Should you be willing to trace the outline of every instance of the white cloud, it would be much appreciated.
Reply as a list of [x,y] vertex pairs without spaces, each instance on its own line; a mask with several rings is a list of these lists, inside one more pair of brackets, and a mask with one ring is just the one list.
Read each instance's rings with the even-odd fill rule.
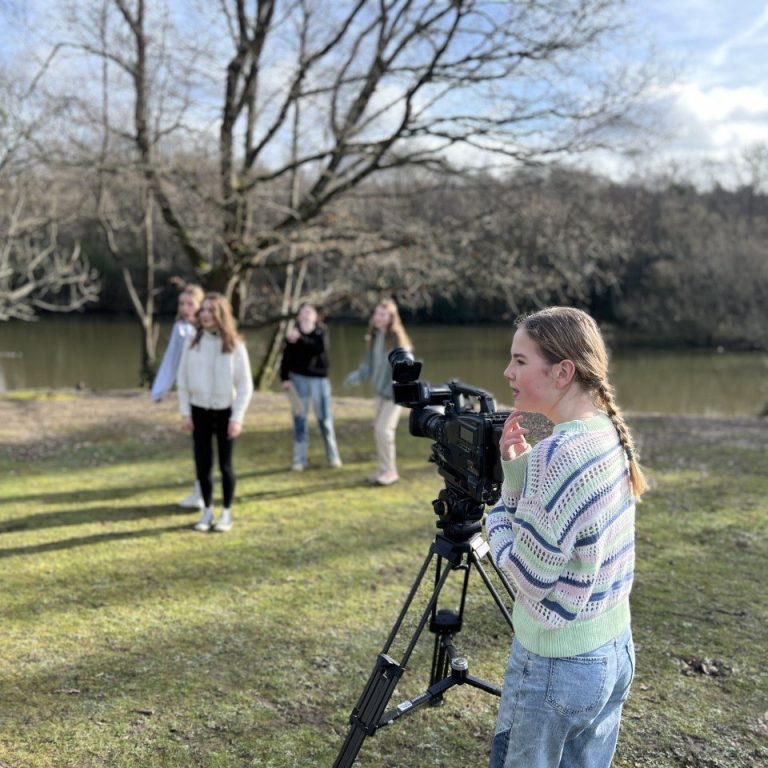
[[718,173],[723,184],[734,159],[755,143],[768,143],[768,69],[764,62],[768,39],[768,3],[764,0],[741,0],[726,4],[719,0],[631,0],[631,6],[638,23],[656,44],[670,78],[667,87],[652,94],[646,113],[654,115],[655,130],[648,138],[653,144],[649,152],[621,161],[597,153],[593,167],[615,178],[621,178],[634,172],[660,172],[675,169],[692,177],[706,166],[709,182]]
[[735,88],[716,87],[705,90],[699,83],[690,83],[672,88],[671,94],[683,117],[709,127],[714,131],[736,125],[753,125],[751,133],[760,132],[761,126],[768,138],[768,90],[761,86],[743,86]]

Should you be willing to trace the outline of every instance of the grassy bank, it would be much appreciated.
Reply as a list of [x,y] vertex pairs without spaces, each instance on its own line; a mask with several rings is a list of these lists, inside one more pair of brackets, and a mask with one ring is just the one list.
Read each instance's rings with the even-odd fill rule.
[[[290,473],[289,413],[282,397],[257,395],[235,455],[240,478],[234,529],[226,535],[193,533],[194,516],[174,506],[191,484],[191,456],[187,439],[178,432],[174,403],[151,406],[140,392],[103,396],[75,394],[0,399],[0,555],[3,652],[0,656],[0,767],[110,768],[331,766],[340,747],[350,714],[435,533],[431,502],[441,486],[426,459],[430,442],[409,437],[403,419],[398,445],[402,482],[387,489],[368,488],[363,479],[373,468],[368,402],[337,399],[336,416],[344,468],[326,470],[316,430],[312,435],[312,469]],[[768,684],[764,640],[768,611],[763,574],[768,553],[768,430],[764,421],[649,417],[632,418],[653,486],[638,515],[638,568],[633,604],[638,666],[615,766],[749,767],[768,762]],[[498,700],[464,686],[447,692],[445,706],[419,710],[364,742],[359,759],[364,768],[485,765]],[[500,683],[511,634],[479,583],[472,583],[460,644],[475,674]],[[428,677],[429,637],[418,648],[392,703],[421,692]]]

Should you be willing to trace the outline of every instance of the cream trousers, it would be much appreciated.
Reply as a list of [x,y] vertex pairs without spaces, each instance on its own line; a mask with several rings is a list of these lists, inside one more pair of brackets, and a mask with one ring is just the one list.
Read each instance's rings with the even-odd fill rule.
[[395,461],[395,438],[396,428],[403,408],[389,399],[374,395],[374,402],[375,415],[373,424],[377,461],[377,475],[381,476],[388,473],[397,472]]

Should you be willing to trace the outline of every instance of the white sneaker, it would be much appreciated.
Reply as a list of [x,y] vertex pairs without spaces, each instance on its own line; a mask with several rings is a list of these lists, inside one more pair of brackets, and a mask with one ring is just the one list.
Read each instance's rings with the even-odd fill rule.
[[297,462],[292,464],[292,471],[295,471],[299,472],[304,471],[305,467],[303,464]]
[[204,508],[199,521],[194,526],[195,531],[206,532],[212,528],[214,514],[212,507]]
[[225,532],[231,529],[232,525],[232,513],[230,508],[222,508],[221,516],[217,523],[213,527],[216,532]]
[[189,494],[180,501],[178,502],[178,506],[182,508],[193,509],[203,509],[204,505],[198,482],[196,482]]
[[384,486],[389,486],[399,481],[399,477],[396,471],[391,471],[378,476],[377,476],[374,482],[375,485]]

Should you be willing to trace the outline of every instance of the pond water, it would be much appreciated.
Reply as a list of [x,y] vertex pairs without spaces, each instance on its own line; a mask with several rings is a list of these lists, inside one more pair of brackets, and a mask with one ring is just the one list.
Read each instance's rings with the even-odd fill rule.
[[[757,415],[768,402],[768,355],[761,353],[645,348],[620,344],[611,349],[611,375],[621,407],[629,411],[716,415]],[[47,317],[32,323],[0,322],[0,391],[35,388],[70,388],[79,385],[98,390],[137,386],[140,361],[140,334],[136,320],[95,317]],[[492,392],[500,404],[512,403],[502,372],[507,363],[512,333],[509,325],[456,326],[423,325],[409,327],[417,358],[424,360],[422,379],[437,385],[454,378]],[[357,366],[364,352],[364,325],[332,324],[329,328],[332,367],[331,378],[336,393],[342,392],[340,383],[346,373]],[[244,330],[252,361],[257,361],[267,345],[267,332]],[[162,355],[171,322],[166,324],[161,335],[160,350]],[[369,393],[363,386],[347,393],[364,395]]]

